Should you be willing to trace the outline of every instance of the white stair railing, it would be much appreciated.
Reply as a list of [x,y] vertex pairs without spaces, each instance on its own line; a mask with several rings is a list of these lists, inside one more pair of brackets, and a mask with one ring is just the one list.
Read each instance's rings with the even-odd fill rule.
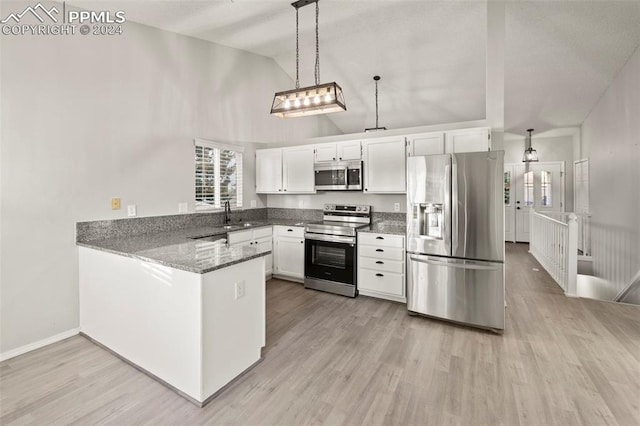
[[578,248],[578,222],[577,217],[574,213],[562,214],[547,214],[540,212],[532,211],[530,217],[530,252],[564,291],[567,296],[577,297],[577,270]]

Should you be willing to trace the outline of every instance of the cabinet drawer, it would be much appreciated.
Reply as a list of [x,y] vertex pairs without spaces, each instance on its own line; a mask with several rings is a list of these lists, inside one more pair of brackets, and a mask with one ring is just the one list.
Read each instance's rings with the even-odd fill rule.
[[279,226],[274,226],[274,234],[280,236],[284,236],[300,238],[304,238],[304,228],[302,227],[291,226],[291,227],[287,226],[283,226],[277,225]]
[[359,267],[370,269],[379,272],[392,272],[400,274],[404,274],[404,262],[384,259],[376,259],[364,257],[359,257]]
[[404,248],[404,236],[386,234],[372,233],[359,233],[358,238],[359,244],[373,245],[377,246],[386,247],[393,247]]
[[359,245],[360,256],[369,257],[377,259],[381,259],[396,260],[400,261],[404,259],[405,252],[403,248],[387,247],[381,246],[377,246]]
[[228,234],[228,244],[237,244],[243,242],[252,240],[253,231],[252,230],[248,230],[246,231],[242,231],[232,232]]
[[358,288],[402,297],[404,294],[404,279],[403,275],[389,272],[380,272],[363,268],[359,268],[358,281]]
[[273,227],[269,226],[268,227],[264,227],[258,228],[253,229],[253,239],[255,240],[266,237],[271,237],[272,235],[272,228]]

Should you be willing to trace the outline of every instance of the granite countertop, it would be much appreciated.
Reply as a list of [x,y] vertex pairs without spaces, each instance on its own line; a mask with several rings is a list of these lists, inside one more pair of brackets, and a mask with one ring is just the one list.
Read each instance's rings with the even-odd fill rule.
[[195,273],[206,273],[258,257],[268,255],[271,251],[261,251],[254,246],[236,247],[226,245],[226,237],[228,233],[275,225],[294,226],[304,226],[305,222],[283,219],[277,219],[268,221],[251,221],[240,224],[232,224],[228,227],[218,226],[191,228],[173,231],[143,234],[88,241],[78,241],[77,245],[159,264]]
[[406,222],[384,221],[380,222],[373,223],[370,227],[358,230],[358,232],[369,233],[378,233],[394,235],[405,235],[406,231]]

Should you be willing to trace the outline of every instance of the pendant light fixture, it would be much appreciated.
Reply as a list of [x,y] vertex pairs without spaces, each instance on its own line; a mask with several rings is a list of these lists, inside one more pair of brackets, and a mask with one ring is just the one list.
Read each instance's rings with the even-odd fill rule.
[[[300,0],[291,4],[296,10],[296,76],[295,89],[275,93],[272,105],[271,114],[281,118],[287,118],[346,111],[346,107],[341,87],[336,82],[320,84],[319,41],[319,34],[318,21],[319,11],[318,0]],[[299,27],[298,10],[302,7],[315,2],[316,9],[315,32],[316,40],[315,85],[301,88],[299,82]]]
[[385,130],[387,130],[386,127],[379,127],[378,114],[378,81],[381,79],[380,76],[375,75],[373,79],[375,83],[375,96],[376,118],[376,127],[374,128],[367,128],[363,131],[367,132]]
[[531,133],[535,130],[533,129],[526,129],[529,134],[527,138],[526,139],[526,145],[527,147],[524,152],[523,158],[523,162],[539,162],[537,152],[536,150],[532,148],[532,138]]

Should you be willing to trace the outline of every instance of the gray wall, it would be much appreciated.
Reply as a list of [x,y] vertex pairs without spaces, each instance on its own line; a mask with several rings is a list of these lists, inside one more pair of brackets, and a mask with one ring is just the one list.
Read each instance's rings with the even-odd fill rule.
[[[0,186],[2,193],[0,255],[0,354],[78,328],[78,270],[74,222],[125,217],[127,204],[137,204],[139,217],[178,213],[178,202],[188,202],[193,210],[193,137],[246,145],[244,196],[248,207],[254,198],[259,208],[265,206],[267,198],[255,196],[254,141],[281,142],[339,133],[336,127],[323,116],[284,120],[268,115],[274,91],[293,86],[293,81],[268,58],[126,21],[122,36],[1,36],[1,103]],[[29,2],[1,2],[0,17],[24,9]],[[122,210],[110,210],[110,197],[121,197]]]
[[592,216],[592,250],[594,275],[607,280],[609,287],[609,294],[613,297],[629,283],[631,279],[640,268],[640,48],[632,56],[594,108],[582,126],[582,156],[590,160],[590,204]]

